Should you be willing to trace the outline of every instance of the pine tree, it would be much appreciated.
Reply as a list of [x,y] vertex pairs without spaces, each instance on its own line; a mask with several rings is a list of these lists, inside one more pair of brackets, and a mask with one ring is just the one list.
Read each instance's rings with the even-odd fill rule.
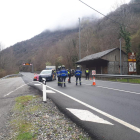
[[131,52],[131,45],[130,40],[131,42],[130,34],[126,29],[124,26],[120,26],[120,37],[122,37],[125,41],[125,49],[127,54]]

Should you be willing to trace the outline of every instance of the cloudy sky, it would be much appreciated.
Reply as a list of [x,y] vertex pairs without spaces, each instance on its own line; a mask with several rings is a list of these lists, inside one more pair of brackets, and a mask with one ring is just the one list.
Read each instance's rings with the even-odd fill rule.
[[91,16],[102,17],[102,16],[93,10],[82,3],[83,2],[89,5],[95,9],[106,15],[108,13],[111,11],[115,10],[116,7],[121,4],[130,2],[130,0],[81,0],[82,2],[78,0],[0,0],[0,42],[4,47],[8,47],[18,42],[29,39],[47,29],[52,30],[54,30],[58,28],[63,28],[70,27],[76,24],[78,25],[78,18],[81,18],[86,16],[90,17]]

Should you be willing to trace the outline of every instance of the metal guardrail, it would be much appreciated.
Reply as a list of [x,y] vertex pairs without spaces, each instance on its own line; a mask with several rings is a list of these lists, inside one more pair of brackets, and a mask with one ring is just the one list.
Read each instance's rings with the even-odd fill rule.
[[23,75],[20,73],[16,74],[14,74],[8,75],[0,79],[0,80],[12,77],[21,77]]
[[97,74],[95,75],[94,76],[94,77],[105,78],[120,78],[133,79],[139,79],[140,77],[140,75],[120,75],[106,74]]

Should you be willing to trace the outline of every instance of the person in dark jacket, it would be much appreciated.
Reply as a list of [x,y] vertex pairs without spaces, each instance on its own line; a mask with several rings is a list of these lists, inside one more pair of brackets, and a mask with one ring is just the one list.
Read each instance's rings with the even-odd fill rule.
[[71,69],[68,70],[68,75],[69,79],[68,82],[71,83]]
[[61,66],[58,66],[57,72],[58,82],[58,86],[61,86],[61,79],[60,74]]
[[89,70],[90,69],[86,68],[85,73],[86,77],[86,81],[88,79],[89,81]]
[[76,81],[76,85],[78,84],[78,80],[79,78],[79,82],[81,86],[81,79],[82,71],[80,70],[80,66],[78,65],[76,70],[75,73]]
[[66,87],[66,85],[65,81],[67,76],[68,76],[68,72],[66,70],[64,65],[62,65],[62,69],[60,71],[60,75],[62,80],[61,83],[61,88],[64,82],[64,87]]

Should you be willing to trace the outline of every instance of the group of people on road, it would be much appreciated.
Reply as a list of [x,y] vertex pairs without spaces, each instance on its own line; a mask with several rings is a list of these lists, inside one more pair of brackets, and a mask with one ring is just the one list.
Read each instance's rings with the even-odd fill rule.
[[[66,87],[66,79],[68,76],[69,80],[68,78],[68,83],[71,83],[71,78],[72,76],[71,69],[68,69],[66,70],[64,65],[60,66],[58,66],[57,72],[58,82],[58,86],[61,86],[62,87],[64,83],[64,87]],[[78,84],[78,80],[79,78],[79,82],[81,86],[81,79],[82,71],[80,70],[80,66],[77,66],[77,70],[76,68],[74,75],[75,73],[76,81],[76,85]]]
[[[58,82],[58,86],[61,86],[62,88],[63,84],[65,88],[66,86],[66,79],[68,76],[68,83],[71,83],[71,78],[73,75],[71,69],[68,69],[66,70],[64,65],[60,66],[58,66],[57,72]],[[78,80],[80,85],[81,85],[81,80],[82,72],[79,65],[78,65],[74,73],[74,74],[76,78],[76,85],[78,85]],[[89,74],[90,72],[88,68],[86,68],[85,73],[86,77],[86,81],[88,79],[89,81]]]

